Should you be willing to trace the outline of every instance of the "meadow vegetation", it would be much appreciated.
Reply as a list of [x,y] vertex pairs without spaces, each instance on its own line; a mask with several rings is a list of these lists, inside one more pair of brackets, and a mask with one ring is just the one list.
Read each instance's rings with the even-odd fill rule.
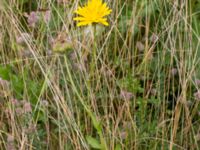
[[112,11],[108,16],[109,26],[98,24],[77,27],[77,22],[73,18],[78,15],[73,12],[79,7],[85,5],[88,0],[0,0],[0,150],[7,150],[87,150],[91,149],[112,150],[200,150],[200,57],[200,0],[103,0]]

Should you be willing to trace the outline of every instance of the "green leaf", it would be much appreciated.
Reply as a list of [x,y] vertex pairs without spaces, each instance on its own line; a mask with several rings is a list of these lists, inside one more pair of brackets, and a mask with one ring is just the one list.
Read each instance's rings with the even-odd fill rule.
[[102,147],[99,141],[94,138],[90,136],[87,136],[86,138],[89,145],[93,148],[98,149],[102,149]]
[[118,83],[122,89],[129,91],[127,92],[138,93],[143,93],[144,91],[144,89],[142,88],[139,80],[130,74],[127,75],[127,76],[122,79],[120,79]]
[[115,148],[115,150],[121,150],[121,148],[120,144],[117,144]]
[[11,72],[11,70],[9,66],[4,67],[0,66],[0,77],[5,80],[9,80],[9,76]]
[[101,130],[101,124],[100,123],[93,114],[91,116],[92,122],[94,126],[94,127],[99,133]]
[[23,81],[22,77],[20,77],[16,75],[12,74],[11,76],[10,74],[10,80],[12,87],[11,85],[12,89],[16,95],[16,96],[18,99],[22,99],[23,97],[24,84]]

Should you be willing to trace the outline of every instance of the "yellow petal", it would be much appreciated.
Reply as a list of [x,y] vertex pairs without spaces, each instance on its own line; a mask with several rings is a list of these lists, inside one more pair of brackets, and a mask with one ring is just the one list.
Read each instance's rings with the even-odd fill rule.
[[107,3],[103,3],[102,0],[88,0],[88,1],[85,6],[81,7],[79,6],[77,10],[73,12],[79,15],[72,20],[79,21],[76,26],[80,26],[89,25],[93,23],[100,23],[106,26],[108,26],[109,25],[106,18],[105,17],[110,14],[112,10],[107,6]]

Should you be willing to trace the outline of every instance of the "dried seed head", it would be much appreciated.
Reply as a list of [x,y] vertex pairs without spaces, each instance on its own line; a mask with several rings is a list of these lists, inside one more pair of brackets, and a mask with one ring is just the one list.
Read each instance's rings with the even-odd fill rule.
[[133,98],[134,94],[133,96],[133,93],[123,90],[121,90],[120,94],[120,98],[126,100],[131,100],[129,99]]
[[27,113],[32,112],[32,108],[30,102],[26,102],[24,105],[24,111]]
[[154,88],[152,89],[151,90],[151,94],[154,96],[156,96],[157,92],[158,91]]
[[132,123],[130,122],[124,122],[123,125],[123,129],[131,129],[132,127]]
[[26,129],[25,130],[26,133],[28,134],[32,133],[36,131],[36,125],[34,124],[30,124],[32,125],[28,125],[30,126]]
[[86,68],[84,64],[82,63],[74,63],[73,66],[75,70],[83,72],[86,71]]
[[109,68],[102,67],[100,70],[100,72],[106,76],[107,77],[111,77],[114,73],[114,71]]
[[32,55],[31,51],[29,49],[25,49],[21,51],[21,56],[24,58],[30,58]]
[[158,36],[154,33],[153,33],[150,38],[150,40],[153,44],[154,43],[158,40]]
[[[10,91],[10,82],[1,78],[0,79],[0,96],[2,97],[6,97],[10,95],[11,94]],[[0,102],[1,104],[1,99]]]
[[33,11],[28,15],[28,21],[27,19],[29,26],[34,28],[38,22],[39,20],[39,16],[37,12]]
[[44,19],[45,23],[49,23],[51,18],[51,12],[52,11],[49,10],[45,11]]
[[14,106],[19,106],[20,105],[19,100],[15,99],[11,99],[11,104]]
[[52,50],[48,49],[50,50],[47,50],[47,54],[48,56],[52,55],[53,51],[52,53]]
[[46,100],[42,100],[41,102],[44,107],[47,107],[49,104],[50,103]]
[[19,116],[23,114],[24,112],[22,108],[21,107],[17,107],[15,110],[17,116],[18,115]]
[[9,134],[7,137],[7,142],[9,143],[14,142],[14,137],[13,136]]
[[109,69],[105,71],[105,75],[108,77],[111,77],[113,75],[113,71]]
[[195,84],[198,86],[200,86],[200,80],[199,79],[195,79]]
[[128,135],[126,131],[122,131],[120,134],[121,139],[126,139]]
[[171,71],[171,75],[174,76],[178,74],[178,70],[176,68],[172,68]]
[[199,90],[192,95],[194,96],[196,100],[200,100],[200,90]]
[[142,42],[146,43],[144,42],[148,41],[148,37],[144,36],[142,39]]
[[27,40],[28,42],[31,38],[30,34],[25,32],[23,33],[22,33],[16,38],[16,42],[19,44],[21,44],[21,45],[26,43]]
[[137,43],[136,41],[136,48],[141,52],[143,52],[145,48],[144,44],[142,42],[138,41]]
[[5,112],[7,119],[8,117],[10,112],[9,108],[7,108],[3,111]]
[[78,54],[74,51],[73,51],[69,54],[69,58],[73,61],[77,61],[78,59]]
[[0,85],[5,88],[7,88],[9,86],[9,82],[8,81],[1,78],[0,79]]
[[7,140],[7,144],[6,149],[9,150],[15,150],[14,137],[12,135],[8,135]]
[[12,144],[8,144],[6,150],[16,150],[13,142]]

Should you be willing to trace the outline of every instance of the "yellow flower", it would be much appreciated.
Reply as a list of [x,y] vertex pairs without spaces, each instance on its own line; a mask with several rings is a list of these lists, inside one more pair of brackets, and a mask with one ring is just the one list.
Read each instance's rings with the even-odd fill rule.
[[102,0],[89,0],[87,4],[83,7],[78,7],[78,9],[74,12],[79,15],[81,15],[73,19],[80,22],[76,25],[78,26],[82,26],[89,25],[93,23],[100,23],[106,26],[108,26],[107,18],[104,17],[110,14],[112,10],[110,9],[109,8],[106,3],[103,3]]

